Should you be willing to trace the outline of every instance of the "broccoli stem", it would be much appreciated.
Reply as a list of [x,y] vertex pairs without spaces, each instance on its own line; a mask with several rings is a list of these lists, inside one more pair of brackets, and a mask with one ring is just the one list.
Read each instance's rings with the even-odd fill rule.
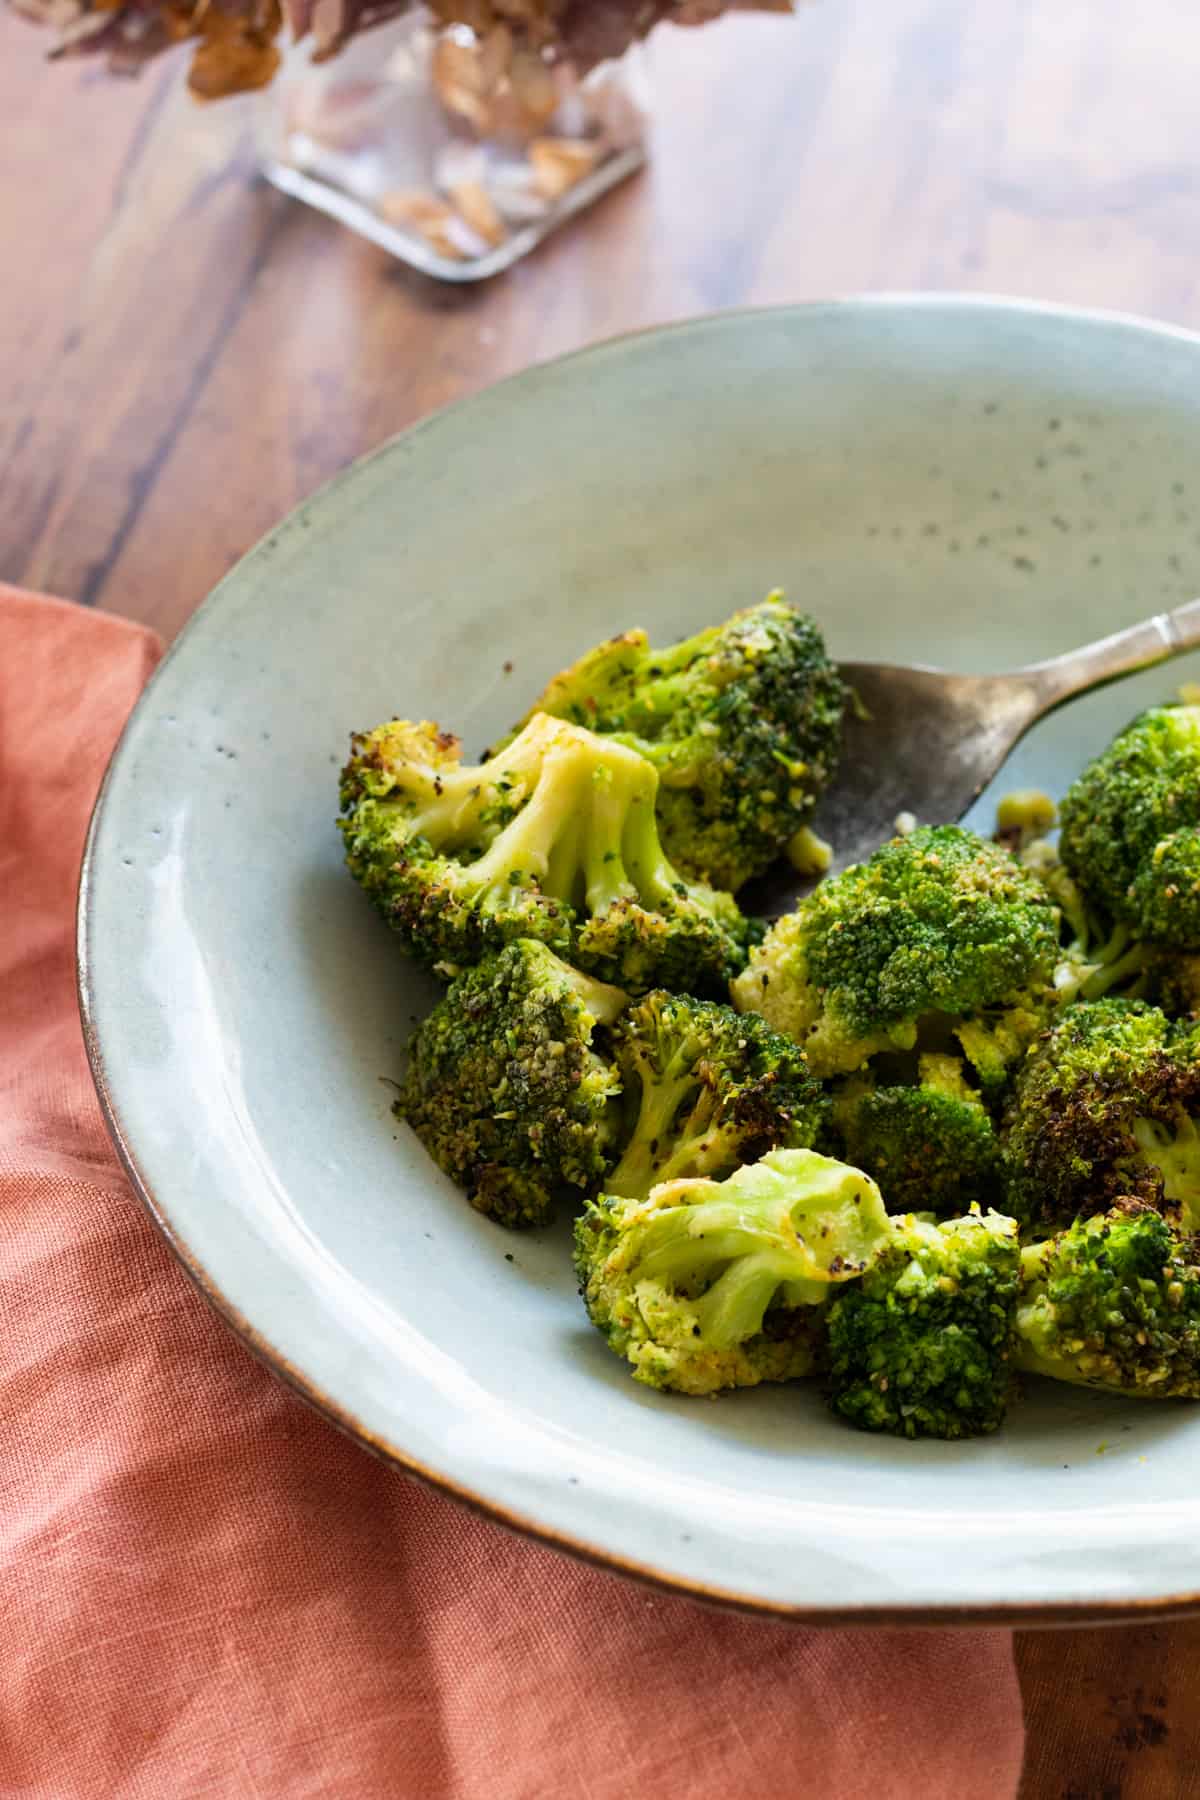
[[587,909],[595,916],[601,915],[617,900],[636,896],[639,887],[634,872],[628,869],[622,849],[628,813],[640,804],[652,819],[656,781],[653,769],[634,753],[614,745],[621,754],[609,758],[601,768],[589,763],[591,787],[582,854]]
[[728,1349],[758,1334],[771,1301],[783,1290],[791,1307],[823,1304],[830,1292],[830,1276],[807,1276],[808,1250],[802,1239],[762,1223],[740,1203],[706,1202],[698,1207],[670,1207],[646,1226],[632,1274],[635,1293],[643,1281],[682,1291],[702,1288],[701,1296],[688,1302],[699,1326],[699,1333],[711,1348]]
[[426,837],[441,851],[454,852],[479,841],[482,815],[489,806],[519,806],[523,794],[532,790],[538,782],[548,751],[552,749],[559,722],[540,716],[532,720],[511,744],[485,765],[432,766],[408,756],[392,769],[392,788],[409,821],[409,829]]
[[701,1046],[689,1032],[675,1044],[660,1073],[644,1050],[635,1060],[640,1084],[639,1110],[634,1131],[619,1162],[608,1181],[608,1192],[637,1199],[649,1193],[653,1186],[685,1176],[696,1177],[712,1173],[711,1164],[705,1161],[703,1132],[687,1131],[680,1137],[680,1114],[690,1101],[694,1106],[704,1098],[695,1071]]
[[634,1134],[607,1182],[607,1190],[614,1195],[636,1198],[645,1196],[656,1182],[670,1178],[664,1171],[674,1165],[675,1171],[687,1167],[686,1151],[675,1144],[669,1158],[658,1161],[659,1146],[670,1140],[676,1116],[693,1084],[685,1066],[672,1076],[670,1069],[662,1078],[648,1072],[643,1073],[640,1106]]
[[1090,972],[1085,974],[1078,990],[1078,997],[1088,1001],[1100,999],[1115,987],[1145,971],[1149,958],[1149,951],[1144,944],[1137,942],[1130,943],[1131,934],[1127,926],[1119,926],[1107,942],[1094,955]]
[[[579,801],[575,782],[561,778],[561,761],[555,753],[547,757],[542,777],[529,800],[473,866],[473,875],[482,887],[504,892],[516,885],[536,885],[553,898],[570,900],[570,892],[548,885],[555,849],[570,832]],[[565,876],[560,864],[555,871],[561,880]]]
[[[716,1350],[729,1349],[761,1333],[766,1312],[781,1287],[786,1284],[798,1289],[802,1284],[788,1284],[791,1256],[764,1252],[748,1255],[734,1253],[737,1257],[692,1306],[702,1335]],[[820,1303],[829,1291],[820,1287],[808,1303]],[[790,1297],[791,1306],[805,1303]]]
[[[789,1151],[744,1167],[724,1185],[698,1177],[656,1187],[654,1203],[640,1217],[637,1257],[632,1273],[636,1279],[664,1280],[686,1286],[717,1263],[752,1255],[768,1257],[777,1268],[776,1283],[828,1285],[861,1266],[877,1239],[884,1208],[873,1183],[858,1171],[811,1151]],[[698,1203],[687,1204],[697,1194],[704,1196]]]
[[805,1252],[794,1232],[789,1237],[751,1215],[741,1202],[706,1201],[701,1207],[667,1209],[646,1223],[636,1270],[638,1278],[665,1280],[684,1285],[716,1264],[769,1249],[784,1260],[777,1280],[796,1278],[800,1272],[797,1257]]
[[623,844],[626,865],[641,894],[654,906],[669,910],[678,898],[683,886],[679,876],[666,857],[658,831],[655,810],[656,778],[648,792],[642,791],[626,814]]
[[629,1004],[629,997],[622,989],[589,976],[564,962],[561,966],[561,978],[576,994],[598,1025],[611,1026]]

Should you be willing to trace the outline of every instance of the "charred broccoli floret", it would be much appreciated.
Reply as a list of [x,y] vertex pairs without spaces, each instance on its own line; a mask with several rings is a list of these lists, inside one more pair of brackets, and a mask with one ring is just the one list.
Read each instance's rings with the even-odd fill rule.
[[605,1195],[587,1208],[576,1224],[576,1268],[588,1314],[616,1354],[630,1362],[636,1379],[650,1386],[697,1395],[809,1375],[821,1362],[822,1309],[832,1291],[859,1274],[890,1227],[878,1191],[868,1176],[810,1150],[780,1150],[739,1170],[723,1182],[700,1179],[664,1183],[641,1201]]
[[410,1046],[407,1073],[395,1111],[410,1124],[437,1165],[469,1193],[473,1205],[507,1226],[543,1223],[564,1193],[596,1192],[618,1141],[620,1083],[604,1037],[628,1002],[624,993],[571,969],[541,942],[519,939],[460,974],[419,1028]]
[[860,1428],[913,1437],[957,1438],[989,1432],[1001,1424],[1011,1391],[1011,1354],[1020,1258],[1016,1222],[997,1213],[974,1213],[939,1225],[908,1215],[890,1220],[890,1239],[877,1251],[861,1280],[846,1287],[831,1301],[827,1317],[830,1402],[834,1410]]
[[651,648],[645,631],[631,630],[594,648],[552,682],[534,708],[612,736],[648,758],[659,771],[658,820],[665,848],[679,869],[729,891],[765,870],[807,822],[837,763],[846,691],[814,622],[774,594],[766,601],[663,651]]
[[1160,1214],[1136,1201],[1127,1201],[1103,1215],[1082,1220],[1046,1242],[1028,1245],[1022,1253],[1022,1296],[1017,1310],[1015,1362],[1020,1369],[1059,1380],[1146,1398],[1200,1398],[1200,1239],[1176,1237]]
[[1188,1231],[1200,1224],[1200,1036],[1194,1028],[1175,1025],[1159,1009],[1140,1001],[1110,998],[1071,1005],[1028,1056],[1018,1075],[1002,1132],[1010,1170],[1009,1203],[1022,1219],[1054,1229],[1104,1209],[1114,1200],[1130,1196],[1165,1210]]
[[833,1121],[845,1159],[871,1175],[880,1186],[890,1211],[961,1212],[964,1206],[1002,1204],[1004,1193],[1004,1164],[997,1133],[979,1092],[965,1078],[962,1059],[941,1052],[920,1055],[915,1083],[890,1085],[872,1072],[847,1078],[834,1100]]
[[606,1182],[608,1194],[642,1200],[657,1185],[684,1177],[721,1177],[776,1148],[809,1148],[818,1142],[830,1110],[824,1092],[810,1075],[803,1051],[756,1016],[739,1014],[730,1007],[658,991],[645,997],[623,1017],[615,1035],[616,1058],[624,1093],[627,1139],[621,1158]]
[[1065,866],[1090,904],[1115,925],[1124,925],[1138,938],[1184,950],[1200,950],[1200,706],[1180,705],[1149,709],[1133,721],[1075,780],[1062,803],[1060,849]]
[[539,713],[506,749],[479,767],[461,763],[459,742],[433,725],[394,721],[356,740],[340,786],[348,867],[414,955],[445,974],[475,962],[486,951],[518,938],[538,939],[588,972],[637,992],[656,986],[718,992],[743,965],[749,926],[730,896],[681,879],[662,851],[655,820],[656,771],[645,759],[621,744]]
[[1146,968],[1145,995],[1174,1019],[1200,1020],[1200,954],[1188,954],[1159,949],[1151,955]]
[[738,1009],[758,1012],[805,1047],[813,1073],[820,1077],[856,1071],[881,1051],[916,1048],[923,1032],[953,1033],[984,1084],[997,1087],[1038,1028],[1058,953],[1059,912],[1038,881],[1005,850],[956,826],[922,827],[883,846],[868,860],[824,882],[791,913],[775,923],[732,988]]

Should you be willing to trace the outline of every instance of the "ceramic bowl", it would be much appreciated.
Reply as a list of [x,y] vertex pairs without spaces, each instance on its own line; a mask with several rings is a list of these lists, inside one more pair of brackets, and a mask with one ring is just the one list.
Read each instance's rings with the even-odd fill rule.
[[[714,318],[612,343],[527,373],[420,425],[325,488],[234,569],[184,632],[134,712],[98,802],[81,889],[80,974],[88,1048],[114,1136],[137,1189],[191,1272],[238,1332],[315,1403],[383,1454],[515,1525],[582,1554],[697,1594],[814,1619],[1108,1616],[1192,1604],[1200,1593],[1200,1411],[1037,1385],[994,1438],[952,1444],[872,1438],[843,1427],[804,1386],[691,1402],[640,1389],[587,1324],[574,1289],[566,1228],[509,1236],[472,1210],[389,1111],[403,1044],[434,993],[344,874],[333,819],[347,733],[393,714],[438,718],[478,751],[521,712],[553,671],[598,639],[636,623],[667,641],[780,587],[820,619],[835,654],[989,670],[1049,655],[1200,592],[1200,344],[1149,324],[1017,304],[936,297],[878,299]],[[1025,740],[1000,781],[1055,789],[1133,713],[1197,671],[1180,663],[1073,704]]]

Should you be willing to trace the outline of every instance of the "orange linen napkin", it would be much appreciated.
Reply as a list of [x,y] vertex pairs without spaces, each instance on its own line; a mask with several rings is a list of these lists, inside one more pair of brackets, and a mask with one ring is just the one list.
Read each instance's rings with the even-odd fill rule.
[[312,1412],[235,1342],[183,1275],[126,1185],[106,1139],[84,1060],[73,986],[73,908],[87,813],[118,730],[159,653],[151,635],[121,620],[0,589],[0,1793],[38,1800],[337,1796],[337,1800],[622,1800],[783,1795],[950,1800],[1015,1793],[1023,1744],[1009,1633],[823,1632],[727,1613],[647,1590],[519,1538],[378,1462]]

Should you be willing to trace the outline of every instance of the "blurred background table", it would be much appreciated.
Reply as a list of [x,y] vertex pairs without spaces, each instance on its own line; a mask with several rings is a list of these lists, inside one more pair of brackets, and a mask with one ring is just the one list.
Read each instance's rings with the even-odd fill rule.
[[[615,332],[732,305],[793,301],[869,289],[965,288],[1139,311],[1200,327],[1200,24],[1172,0],[821,0],[794,21],[740,19],[652,43],[657,122],[650,169],[493,286],[437,288],[256,181],[250,102],[198,109],[181,92],[178,65],[159,63],[136,86],[112,81],[87,63],[46,67],[38,34],[0,12],[0,255],[0,577],[139,617],[171,636],[235,559],[320,481],[426,412],[515,369]],[[1030,1727],[1025,1800],[1178,1800],[1200,1788],[1200,1622],[1018,1635],[1018,1658]]]

